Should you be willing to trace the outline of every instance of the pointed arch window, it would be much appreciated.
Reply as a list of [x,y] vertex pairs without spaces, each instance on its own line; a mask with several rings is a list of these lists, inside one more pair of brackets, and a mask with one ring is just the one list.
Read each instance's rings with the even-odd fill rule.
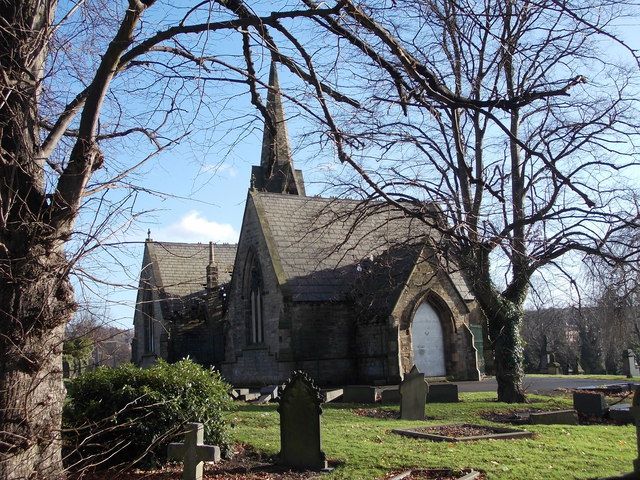
[[247,319],[247,344],[261,344],[264,340],[264,308],[263,304],[264,288],[261,274],[257,258],[252,254],[248,263],[249,267],[246,274],[245,283],[245,300],[247,303],[246,313]]
[[155,332],[153,314],[153,299],[151,291],[147,288],[144,292],[142,305],[143,325],[144,347],[144,353],[155,353],[155,344],[154,340]]

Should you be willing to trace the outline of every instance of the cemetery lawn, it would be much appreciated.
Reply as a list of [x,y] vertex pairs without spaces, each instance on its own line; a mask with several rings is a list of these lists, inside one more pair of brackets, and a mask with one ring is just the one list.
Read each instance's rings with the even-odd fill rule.
[[566,378],[588,380],[606,380],[615,381],[620,383],[635,382],[640,382],[640,377],[635,377],[629,378],[623,375],[590,374],[574,375],[560,375],[538,374],[526,374],[525,377],[544,378]]
[[[456,404],[426,404],[427,421],[403,421],[386,418],[374,418],[361,415],[371,409],[398,411],[398,405],[360,405],[333,403],[325,404],[321,418],[323,449],[331,465],[336,467],[333,473],[318,475],[318,478],[329,480],[337,479],[370,480],[382,478],[391,471],[399,471],[412,467],[424,467],[474,468],[486,472],[489,479],[544,479],[595,478],[612,476],[631,472],[637,453],[635,427],[606,425],[573,426],[559,425],[536,425],[516,426],[497,424],[484,419],[481,414],[492,411],[504,412],[531,409],[553,410],[572,407],[570,397],[529,395],[530,404],[513,405],[495,402],[495,393],[460,393],[461,402]],[[474,442],[444,443],[413,439],[391,433],[392,429],[460,422],[528,429],[536,434],[533,439],[505,440],[486,440]],[[279,417],[275,405],[238,404],[238,408],[229,414],[233,440],[251,445],[266,454],[275,455],[279,450]],[[361,409],[358,416],[353,409]]]

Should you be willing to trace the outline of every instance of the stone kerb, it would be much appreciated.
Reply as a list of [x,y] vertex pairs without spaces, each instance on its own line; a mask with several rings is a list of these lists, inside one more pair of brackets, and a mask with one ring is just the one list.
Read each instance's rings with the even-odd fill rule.
[[320,391],[313,381],[305,372],[295,370],[285,384],[279,398],[279,402],[281,450],[279,454],[279,463],[286,466],[301,470],[323,470],[328,468],[325,455],[321,448],[321,442],[320,421],[322,396]]
[[202,480],[203,476],[203,466],[205,461],[220,462],[220,448],[217,446],[204,445],[204,426],[200,423],[187,423],[184,443],[172,443],[168,445],[167,456],[168,460],[179,460],[183,462],[183,467],[182,480]]

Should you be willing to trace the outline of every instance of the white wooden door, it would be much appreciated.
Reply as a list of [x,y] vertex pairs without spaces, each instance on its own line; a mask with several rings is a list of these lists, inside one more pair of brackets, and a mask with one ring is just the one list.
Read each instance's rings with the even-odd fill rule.
[[422,303],[417,310],[414,317],[412,325],[412,337],[414,362],[420,372],[424,373],[427,376],[445,376],[446,372],[443,331],[439,317],[435,310],[428,303]]

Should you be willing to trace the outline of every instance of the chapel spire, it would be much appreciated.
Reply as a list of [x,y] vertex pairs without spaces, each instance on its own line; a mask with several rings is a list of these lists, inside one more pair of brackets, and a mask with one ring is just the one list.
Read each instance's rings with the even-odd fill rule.
[[279,83],[276,62],[272,59],[269,78],[269,88],[266,106],[268,118],[265,119],[260,166],[252,169],[251,185],[254,189],[276,193],[282,193],[298,195],[305,195],[302,171],[294,169],[286,124]]

